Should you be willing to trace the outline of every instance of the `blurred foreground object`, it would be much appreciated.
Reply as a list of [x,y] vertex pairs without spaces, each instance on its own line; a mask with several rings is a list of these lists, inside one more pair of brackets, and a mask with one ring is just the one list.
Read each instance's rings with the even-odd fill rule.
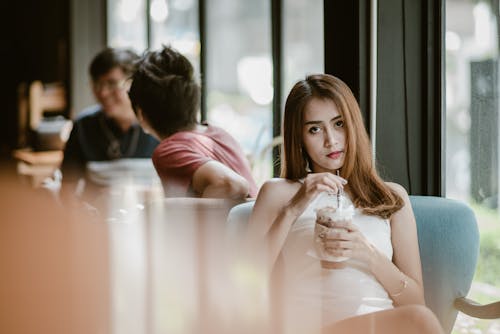
[[16,177],[0,172],[0,267],[0,333],[84,334],[207,333],[271,333],[267,328],[267,289],[265,277],[248,264],[241,261],[237,251],[243,241],[243,234],[229,243],[226,222],[227,213],[237,202],[219,199],[174,198],[165,200],[161,188],[153,191],[138,187],[119,185],[111,187],[107,197],[102,199],[104,209],[97,215],[81,206],[62,208],[49,194],[18,183]]
[[0,263],[2,273],[0,277],[0,333],[48,333],[52,334],[83,333],[109,333],[109,310],[108,237],[105,225],[97,223],[94,218],[81,211],[66,211],[59,207],[47,193],[34,191],[31,187],[16,184],[16,178],[4,173],[0,175]]

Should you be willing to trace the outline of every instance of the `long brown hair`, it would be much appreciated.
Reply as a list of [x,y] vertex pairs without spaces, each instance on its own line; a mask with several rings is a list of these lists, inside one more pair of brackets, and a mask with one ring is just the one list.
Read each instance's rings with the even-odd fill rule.
[[331,100],[343,118],[346,135],[346,153],[343,166],[340,171],[340,175],[348,181],[348,190],[356,207],[361,208],[365,214],[379,216],[387,219],[404,205],[402,198],[381,179],[373,165],[370,141],[364,125],[359,106],[349,87],[341,80],[331,75],[323,74],[308,75],[305,80],[301,80],[294,85],[286,100],[283,127],[283,134],[284,140],[282,153],[281,176],[291,180],[298,180],[306,176],[309,159],[302,142],[304,111],[309,101],[315,98]]

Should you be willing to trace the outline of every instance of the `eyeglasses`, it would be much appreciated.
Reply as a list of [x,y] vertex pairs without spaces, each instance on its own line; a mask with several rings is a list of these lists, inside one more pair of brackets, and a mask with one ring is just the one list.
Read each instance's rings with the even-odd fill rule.
[[93,87],[96,91],[100,91],[104,89],[107,89],[111,91],[115,91],[123,89],[126,87],[127,80],[125,79],[121,79],[123,80],[113,80],[95,81],[92,83]]

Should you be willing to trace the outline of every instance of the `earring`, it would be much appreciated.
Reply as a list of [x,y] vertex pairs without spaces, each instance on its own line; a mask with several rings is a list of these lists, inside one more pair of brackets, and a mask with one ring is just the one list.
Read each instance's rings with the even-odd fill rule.
[[305,166],[305,170],[307,173],[311,173],[312,171],[309,164],[309,160],[307,159],[305,160],[306,164]]
[[312,171],[309,164],[309,159],[307,154],[304,154],[304,152],[301,146],[300,151],[300,152],[302,156],[305,161],[305,170],[307,173],[311,173]]

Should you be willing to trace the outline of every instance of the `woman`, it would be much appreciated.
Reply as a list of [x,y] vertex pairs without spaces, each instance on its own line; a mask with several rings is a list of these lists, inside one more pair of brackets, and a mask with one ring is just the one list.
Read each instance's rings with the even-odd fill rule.
[[[308,76],[293,87],[286,101],[283,132],[282,178],[270,180],[263,185],[258,195],[250,221],[250,230],[253,236],[264,237],[268,244],[266,256],[273,269],[282,268],[280,279],[274,286],[280,286],[285,332],[303,333],[321,329],[325,333],[441,333],[442,329],[433,313],[425,307],[415,219],[406,191],[399,185],[385,182],[379,177],[373,165],[369,141],[358,105],[350,89],[336,77],[321,74]],[[319,245],[331,255],[350,258],[346,262],[325,268],[317,257],[308,255],[318,241],[313,235],[316,218],[314,210],[319,194],[324,192],[333,193],[343,192],[356,209],[353,221],[342,224],[343,229],[330,230]]]

